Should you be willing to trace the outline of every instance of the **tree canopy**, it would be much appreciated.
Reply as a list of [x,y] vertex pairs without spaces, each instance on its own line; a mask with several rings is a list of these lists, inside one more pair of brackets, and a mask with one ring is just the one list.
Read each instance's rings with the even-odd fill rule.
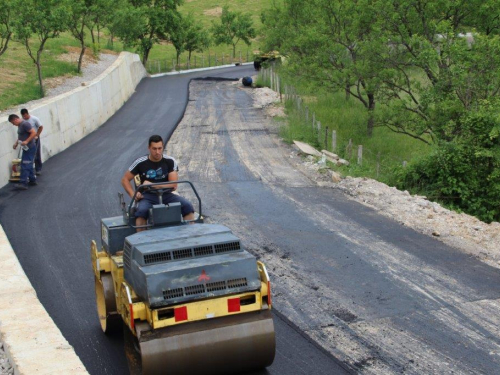
[[256,32],[253,26],[253,22],[249,13],[233,12],[229,10],[228,6],[223,6],[222,13],[219,22],[213,22],[212,27],[212,31],[215,44],[219,45],[221,44],[232,45],[233,49],[233,57],[235,54],[236,46],[239,41],[243,41],[247,45],[251,45],[251,39],[256,37]]
[[[500,141],[498,137],[498,126],[500,93],[500,2],[493,0],[472,0],[467,2],[454,0],[423,1],[418,0],[284,0],[281,5],[276,5],[262,15],[265,32],[265,45],[268,50],[279,50],[288,60],[283,69],[295,77],[299,77],[318,87],[335,92],[344,90],[346,97],[358,99],[367,110],[367,135],[371,135],[376,127],[381,126],[434,146],[437,152],[413,166],[401,180],[403,186],[432,187],[434,195],[453,202],[455,206],[476,213],[486,220],[498,220],[500,216],[499,195]],[[484,194],[493,205],[489,205],[479,196],[486,185],[489,194]],[[476,167],[469,169],[460,164],[469,162]]]
[[181,0],[129,0],[128,3],[121,7],[115,14],[116,19],[115,28],[116,35],[120,37],[127,46],[136,47],[141,55],[143,64],[146,64],[151,48],[161,40],[168,40],[171,32],[178,19],[178,12],[177,7],[181,4]]

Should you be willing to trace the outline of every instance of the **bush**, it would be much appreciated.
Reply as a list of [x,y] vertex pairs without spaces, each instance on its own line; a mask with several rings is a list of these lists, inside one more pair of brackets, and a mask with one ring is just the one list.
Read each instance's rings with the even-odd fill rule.
[[443,142],[430,154],[414,162],[405,170],[400,170],[397,184],[399,188],[408,189],[425,195],[431,199],[440,201],[447,207],[460,210],[475,216],[487,222],[500,221],[500,120],[494,109],[494,105],[485,102],[481,108],[464,116],[460,123],[460,130],[451,142]]

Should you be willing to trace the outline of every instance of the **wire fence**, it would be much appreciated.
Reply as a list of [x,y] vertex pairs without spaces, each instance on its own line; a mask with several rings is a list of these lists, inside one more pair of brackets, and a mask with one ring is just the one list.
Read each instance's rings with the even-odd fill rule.
[[232,50],[227,53],[213,53],[209,52],[206,54],[193,53],[190,58],[185,54],[179,58],[179,61],[175,58],[148,60],[146,64],[146,70],[151,74],[186,70],[200,68],[213,67],[234,64],[240,64],[253,61],[253,53],[248,50],[244,51],[240,50],[235,52],[234,54]]
[[283,82],[273,66],[259,70],[258,79],[262,84],[267,86],[280,95],[280,100],[292,111],[292,115],[296,118],[307,132],[312,135],[322,151],[326,151],[325,155],[331,159],[336,160],[337,166],[353,164],[371,171],[374,177],[379,178],[384,170],[388,171],[399,165],[403,167],[407,167],[407,161],[393,157],[388,155],[384,155],[380,152],[371,150],[360,144],[358,145],[354,144],[353,139],[342,139],[338,133],[338,128],[331,124],[327,125],[323,124],[314,111],[310,110],[308,104],[298,92],[294,86]]

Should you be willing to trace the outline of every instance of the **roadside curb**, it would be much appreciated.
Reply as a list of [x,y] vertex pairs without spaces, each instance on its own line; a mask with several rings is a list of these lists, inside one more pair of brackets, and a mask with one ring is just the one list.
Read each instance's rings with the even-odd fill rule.
[[238,66],[242,66],[253,65],[253,62],[249,62],[245,63],[242,63],[239,65],[232,64],[213,67],[201,68],[187,70],[171,72],[161,73],[150,75],[151,78],[156,78],[166,76],[183,74],[194,73],[192,72],[208,71],[213,70]]
[[0,226],[0,307],[0,338],[3,342],[5,352],[13,368],[16,375],[49,374],[62,373],[75,375],[88,373],[83,364],[72,347],[63,336],[38,299],[36,293],[21,266],[1,225]]

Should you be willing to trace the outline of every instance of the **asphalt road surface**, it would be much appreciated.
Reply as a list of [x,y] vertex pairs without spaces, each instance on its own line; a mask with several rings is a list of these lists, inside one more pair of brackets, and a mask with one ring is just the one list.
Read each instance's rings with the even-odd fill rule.
[[181,164],[180,178],[194,181],[200,192],[207,216],[232,228],[243,240],[244,245],[263,259],[273,278],[274,305],[303,331],[337,356],[354,366],[360,373],[381,374],[444,374],[497,373],[500,366],[500,270],[382,216],[367,207],[352,201],[338,189],[317,186],[300,162],[295,162],[290,147],[279,141],[275,124],[264,116],[262,110],[253,108],[249,90],[230,82],[192,81],[190,99],[184,118],[169,141],[169,151]]
[[[134,158],[146,152],[147,137],[155,133],[169,137],[182,116],[187,101],[189,80],[194,77],[209,76],[236,78],[255,73],[252,67],[237,67],[207,72],[145,79],[140,83],[131,99],[103,126],[76,144],[46,162],[38,186],[24,192],[14,192],[11,185],[0,190],[0,220],[24,270],[32,283],[42,303],[91,374],[126,374],[128,370],[121,337],[109,338],[100,331],[95,307],[94,284],[90,261],[90,239],[100,240],[100,218],[119,215],[117,192],[121,190],[120,179],[125,170]],[[346,372],[336,359],[309,341],[306,336],[275,314],[277,349],[275,364],[261,374],[334,374]]]

